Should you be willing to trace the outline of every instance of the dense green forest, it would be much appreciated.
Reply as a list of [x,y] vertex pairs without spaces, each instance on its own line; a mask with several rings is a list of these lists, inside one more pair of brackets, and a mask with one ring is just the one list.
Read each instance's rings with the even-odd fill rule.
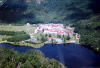
[[63,66],[65,65],[63,65],[59,62],[57,60],[46,58],[45,57],[43,53],[37,50],[31,50],[25,53],[21,53],[17,52],[12,49],[8,49],[6,48],[0,47],[0,68],[67,68]]
[[7,41],[12,42],[19,42],[25,40],[30,39],[30,36],[26,34],[22,34],[20,35],[16,35],[12,37],[7,39]]
[[99,31],[100,27],[100,0],[44,0],[40,2],[40,4],[35,0],[29,0],[29,2],[26,1],[28,0],[21,0],[23,1],[17,0],[19,1],[14,1],[8,0],[4,5],[0,7],[0,23],[1,23],[5,24],[4,23],[8,24],[9,23],[20,24],[24,24],[28,22],[31,23],[52,23],[50,22],[55,23],[63,23],[65,25],[72,24],[70,25],[75,27],[75,32],[77,32],[81,34],[81,36],[80,43],[90,45],[94,47],[94,49],[99,50],[100,50],[100,29]]
[[41,4],[39,4],[35,1],[37,0],[30,0],[30,2],[28,2],[25,0],[26,1],[22,1],[18,0],[20,1],[8,1],[2,6],[1,6],[0,10],[1,8],[0,12],[1,16],[0,17],[1,21],[2,21],[6,23],[21,23],[21,24],[29,22],[32,23],[51,23],[49,22],[58,23],[72,23],[78,20],[82,19],[86,19],[90,17],[92,12],[92,10],[87,6],[91,3],[90,0],[47,0],[41,1]]
[[82,44],[91,45],[95,50],[99,50],[100,52],[100,15],[96,16],[94,16],[87,20],[81,20],[74,24],[74,25],[76,28],[75,27],[75,32],[80,33],[81,34],[80,43]]
[[36,0],[28,0],[31,2],[27,2],[27,0],[19,1],[21,0],[15,1],[10,1],[8,0],[4,5],[0,7],[0,19],[1,23],[16,23],[23,24],[28,22],[31,23],[52,23],[50,22],[55,23],[60,23],[69,24],[69,23],[71,24],[77,22],[81,20],[87,20],[91,18],[89,17],[95,17],[93,16],[99,15],[100,11],[99,13],[99,3],[100,1],[98,0],[44,0],[40,2],[42,3],[38,4]]
[[26,32],[22,31],[17,32],[11,31],[1,31],[0,29],[0,35],[4,35],[11,36],[23,34],[26,34]]

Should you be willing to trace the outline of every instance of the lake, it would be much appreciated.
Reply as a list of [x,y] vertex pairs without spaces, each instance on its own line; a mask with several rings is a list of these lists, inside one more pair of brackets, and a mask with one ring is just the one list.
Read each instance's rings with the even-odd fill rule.
[[42,51],[44,53],[45,57],[47,57],[51,59],[52,59],[52,58],[57,60],[64,64],[65,66],[70,67],[75,67],[73,68],[77,67],[75,68],[88,67],[100,67],[100,54],[96,52],[95,52],[89,47],[85,45],[83,46],[79,44],[76,44],[73,43],[69,44],[64,44],[66,45],[62,44],[56,44],[58,45],[52,44],[47,44],[44,46],[40,48],[36,48],[24,46],[18,46],[7,44],[0,44],[1,45],[6,48],[11,48],[12,50],[12,48],[16,50],[14,51],[17,51],[21,53],[28,51],[32,49],[34,49]]

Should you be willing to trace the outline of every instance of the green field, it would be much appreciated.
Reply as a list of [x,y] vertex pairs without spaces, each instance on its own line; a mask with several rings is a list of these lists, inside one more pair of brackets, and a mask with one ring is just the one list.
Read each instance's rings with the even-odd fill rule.
[[10,43],[14,45],[15,45],[28,46],[36,48],[40,48],[40,47],[44,46],[44,43],[31,44],[31,43],[22,42],[20,43]]
[[[42,33],[36,33],[35,35],[34,33],[34,39],[35,37],[37,40],[37,36],[39,38],[41,38],[41,34],[43,36],[45,36],[46,34]],[[51,34],[51,38],[57,38],[57,35],[53,34]],[[48,38],[49,36],[49,34],[47,34],[47,36]]]
[[[3,26],[5,25],[0,25],[0,30],[9,31],[16,31],[14,32],[21,31],[25,31],[28,35],[30,33],[34,33],[34,31],[36,28],[37,27],[27,26],[28,25],[20,26],[13,26],[9,25]],[[21,43],[12,43],[10,44],[16,45],[27,46],[36,47],[34,48],[39,48],[43,46],[44,44],[45,43],[34,44],[23,42],[19,42]],[[11,37],[13,36],[10,36],[0,35],[0,43],[4,37],[6,39]],[[34,38],[40,37],[40,33],[38,33],[33,35],[36,36]],[[10,43],[11,42],[8,42],[6,43]]]
[[19,31],[24,31],[29,34],[30,33],[34,33],[34,31],[36,28],[37,27],[27,26],[28,25],[20,26],[13,26],[9,25],[5,26],[6,25],[0,25],[0,30],[9,31],[16,31],[14,32]]
[[[30,27],[26,25],[24,26],[17,26],[5,25],[0,25],[0,30],[9,31],[16,31],[14,32],[21,31],[25,31],[28,35],[30,33],[34,33],[34,30],[37,28],[35,27],[31,27],[30,25]],[[4,36],[0,36],[0,40],[1,42],[3,38],[7,38],[5,39],[12,37],[10,36],[6,36],[2,35]]]

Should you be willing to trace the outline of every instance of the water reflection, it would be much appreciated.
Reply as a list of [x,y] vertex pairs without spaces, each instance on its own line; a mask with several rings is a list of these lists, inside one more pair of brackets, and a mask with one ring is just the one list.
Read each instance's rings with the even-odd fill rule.
[[23,46],[16,46],[8,44],[0,44],[3,46],[7,48],[12,48],[21,53],[24,52],[28,51],[32,49],[34,49],[42,51],[45,55],[45,57],[47,57],[51,59],[53,58],[59,61],[65,65],[65,66],[70,67],[77,67],[75,68],[82,67],[100,67],[100,63],[99,65],[100,61],[100,57],[99,53],[94,51],[90,48],[90,49],[85,46],[86,45],[83,46],[79,44],[74,44],[70,43],[72,44],[55,44],[57,45],[53,44],[48,44],[40,48],[36,48]]

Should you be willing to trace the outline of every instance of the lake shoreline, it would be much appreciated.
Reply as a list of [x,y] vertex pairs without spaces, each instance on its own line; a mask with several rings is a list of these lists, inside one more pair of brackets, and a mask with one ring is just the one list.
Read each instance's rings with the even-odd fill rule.
[[[29,42],[30,45],[20,44],[16,44],[13,42],[1,42],[0,44],[8,44],[18,46],[25,46],[29,47],[40,48],[48,44],[53,44],[51,43],[53,42],[47,43],[42,43],[38,45],[36,44],[31,44],[33,45],[32,47],[30,43]],[[80,45],[93,50],[95,52],[99,52],[100,54],[100,52],[95,49],[90,45],[83,44],[79,43],[73,43],[76,44],[80,44]],[[70,43],[60,43],[63,44],[72,44]],[[54,44],[58,45],[56,43],[52,43]]]
[[[78,60],[75,60],[73,59],[73,63],[76,63],[72,65],[74,66],[72,67],[79,65],[77,66],[82,66],[78,64],[82,63],[86,65],[87,68],[89,63],[90,64],[93,65],[89,62],[85,61],[86,60],[90,61],[90,58],[93,59],[91,61],[94,61],[94,57],[95,59],[96,57],[95,58],[94,55],[97,56],[98,59],[100,59],[98,56],[100,56],[100,53],[98,52],[94,52],[94,50],[87,47],[83,47],[87,45],[81,46],[80,44],[68,43],[64,44],[66,45],[62,44],[55,44],[57,45],[53,44],[54,45],[50,44],[47,44],[40,48],[36,48],[27,46],[23,46],[17,45],[19,46],[8,44],[10,43],[4,43],[0,44],[0,45],[6,48],[14,49],[16,51],[20,53],[24,53],[28,51],[33,49],[38,50],[44,53],[46,58],[48,58],[52,59],[52,58],[57,60],[62,63],[66,66],[70,67],[71,62],[68,61],[72,60],[72,58],[81,59],[82,59],[82,62]],[[62,58],[64,58],[62,59],[66,62],[64,64],[60,59]],[[98,60],[97,65],[96,63],[94,63],[98,66],[99,61]],[[87,59],[85,58],[88,57]],[[84,58],[83,56],[84,54]],[[60,54],[62,55],[59,55]],[[67,65],[68,64],[70,65]]]
[[[27,45],[26,45],[22,44],[24,45],[18,44],[13,43],[15,42],[0,42],[0,44],[9,44],[17,46],[27,46]],[[40,48],[47,44],[54,44],[58,45],[55,43],[42,43],[40,44],[44,44],[38,47],[34,46],[36,44],[33,44],[33,46],[28,45],[28,46],[29,47]],[[59,43],[62,44],[72,44],[70,43]],[[73,43],[76,44],[81,44],[79,43]]]
[[[28,45],[28,46],[23,44],[23,45],[13,43],[7,42],[5,43],[0,43],[1,44],[8,44],[16,46],[24,46],[36,48],[40,48],[48,44],[52,44],[52,43],[42,43],[43,45],[36,47],[38,46],[32,46]],[[92,47],[90,45],[86,45],[78,43],[73,43],[74,44],[80,44],[80,45],[93,50],[95,52],[99,52],[100,54],[100,52],[96,50]],[[64,44],[68,44],[68,45],[72,43],[63,43],[62,44],[66,45]],[[53,44],[54,45],[58,45],[54,43]],[[34,44],[33,43],[33,45],[34,45]]]

